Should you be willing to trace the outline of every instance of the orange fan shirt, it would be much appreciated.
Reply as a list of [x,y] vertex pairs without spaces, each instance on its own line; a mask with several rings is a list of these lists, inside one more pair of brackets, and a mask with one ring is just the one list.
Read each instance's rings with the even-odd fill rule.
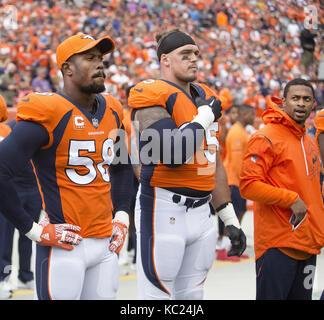
[[249,136],[247,132],[243,126],[239,123],[235,123],[229,130],[226,139],[226,152],[224,162],[224,166],[227,173],[228,179],[228,184],[231,185],[239,186],[240,178],[240,174],[243,162],[244,154],[248,144]]

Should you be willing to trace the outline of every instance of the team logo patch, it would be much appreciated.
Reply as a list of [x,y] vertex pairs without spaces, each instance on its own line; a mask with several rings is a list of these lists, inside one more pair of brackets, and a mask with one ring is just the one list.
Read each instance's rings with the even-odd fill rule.
[[83,117],[81,116],[74,116],[74,127],[76,130],[80,130],[85,128],[85,122]]
[[175,224],[176,219],[174,217],[170,217],[170,224]]
[[92,118],[92,123],[95,128],[97,128],[99,125],[99,120],[96,118]]

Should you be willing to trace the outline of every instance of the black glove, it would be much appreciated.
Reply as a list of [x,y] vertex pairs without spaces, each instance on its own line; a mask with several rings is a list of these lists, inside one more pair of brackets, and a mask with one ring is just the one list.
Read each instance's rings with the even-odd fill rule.
[[205,100],[200,97],[197,97],[195,100],[197,107],[199,108],[200,106],[207,105],[212,109],[215,119],[213,120],[216,121],[222,116],[221,110],[222,111],[221,101],[216,99],[216,97],[215,96],[211,96],[208,100]]
[[246,237],[243,231],[232,225],[227,225],[226,230],[231,241],[232,246],[228,254],[228,256],[241,256],[244,251],[246,248]]

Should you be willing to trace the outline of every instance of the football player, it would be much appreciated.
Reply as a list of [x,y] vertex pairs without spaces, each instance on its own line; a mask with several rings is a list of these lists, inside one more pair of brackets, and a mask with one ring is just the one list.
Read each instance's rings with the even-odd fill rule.
[[204,282],[215,258],[216,240],[216,230],[211,214],[210,201],[213,195],[212,203],[228,230],[232,245],[230,255],[241,255],[246,248],[246,239],[234,212],[227,183],[225,171],[216,148],[218,144],[217,136],[218,124],[217,120],[221,117],[221,103],[214,92],[205,85],[196,83],[198,69],[199,49],[192,37],[178,29],[157,36],[157,53],[161,67],[161,80],[144,80],[130,90],[128,105],[136,110],[135,119],[139,123],[140,137],[140,159],[142,164],[139,190],[135,212],[135,221],[138,247],[137,262],[139,299],[202,299]]
[[[128,181],[133,173],[130,165],[115,161],[116,153],[115,147],[119,139],[118,129],[122,127],[123,112],[121,104],[111,95],[99,94],[105,90],[103,56],[114,50],[114,41],[108,36],[96,40],[87,34],[78,34],[67,39],[58,46],[56,53],[57,64],[63,75],[64,85],[62,91],[55,93],[32,93],[22,98],[18,105],[17,123],[10,136],[0,144],[0,209],[11,222],[30,239],[36,241],[36,295],[38,299],[115,299],[118,282],[118,259],[117,254],[121,248],[127,231],[129,220]],[[42,194],[45,213],[37,224],[25,213],[12,184],[12,176],[32,157]]]

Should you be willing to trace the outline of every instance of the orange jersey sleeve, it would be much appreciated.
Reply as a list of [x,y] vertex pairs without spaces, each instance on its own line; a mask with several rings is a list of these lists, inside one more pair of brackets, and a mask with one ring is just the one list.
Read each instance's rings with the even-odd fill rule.
[[52,93],[30,93],[19,101],[17,109],[16,120],[18,122],[22,120],[35,122],[43,126],[47,131],[49,135],[49,141],[48,145],[43,148],[47,148],[51,146],[53,142],[53,131],[57,124],[61,119],[60,114],[57,110],[57,103],[59,102]]
[[324,110],[321,110],[321,111],[317,113],[314,120],[315,124],[316,131],[315,138],[316,143],[318,143],[318,136],[322,133],[324,132]]
[[141,82],[132,88],[129,95],[128,101],[128,105],[136,109],[145,107],[156,106],[161,106],[166,108],[166,103],[169,96],[169,91],[167,83],[162,81],[152,80],[146,80]]
[[7,107],[6,102],[2,96],[0,94],[0,122],[6,121],[8,117]]
[[285,189],[272,186],[267,183],[267,173],[271,168],[274,158],[274,154],[270,142],[263,135],[255,135],[250,140],[247,147],[247,152],[245,153],[240,180],[240,189],[241,195],[245,198],[262,203],[272,205],[276,205],[287,208],[298,199],[298,195],[296,192]]
[[8,125],[4,124],[1,124],[0,122],[0,142],[6,137],[10,134],[11,130],[11,129]]

